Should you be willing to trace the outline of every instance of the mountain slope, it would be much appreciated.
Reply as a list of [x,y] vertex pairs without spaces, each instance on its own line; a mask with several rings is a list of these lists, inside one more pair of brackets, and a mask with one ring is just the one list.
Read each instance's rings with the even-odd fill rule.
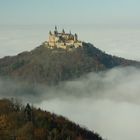
[[42,45],[33,50],[29,52],[24,52],[17,55],[18,56],[6,57],[0,59],[0,76],[5,76],[22,80],[25,80],[34,83],[45,83],[49,85],[52,84],[56,84],[61,81],[68,80],[79,77],[80,76],[89,72],[96,71],[96,72],[112,68],[118,66],[128,66],[130,65],[135,66],[140,65],[139,62],[128,60],[121,58],[109,55],[96,48],[91,44],[87,43],[83,43],[83,47],[75,49],[71,51],[69,51],[62,49],[50,49]]
[[27,104],[26,107],[22,105],[17,101],[5,99],[1,99],[0,102],[0,139],[3,140],[54,140],[102,140],[102,138],[97,134],[84,128],[82,128],[78,125],[61,116],[58,116],[49,112],[34,108]]

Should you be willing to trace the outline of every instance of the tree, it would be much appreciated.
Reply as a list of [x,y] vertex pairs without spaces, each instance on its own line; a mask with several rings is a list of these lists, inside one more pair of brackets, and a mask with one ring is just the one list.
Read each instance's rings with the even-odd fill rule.
[[32,121],[32,110],[29,104],[27,104],[25,110],[24,109],[25,114],[25,117],[26,121]]

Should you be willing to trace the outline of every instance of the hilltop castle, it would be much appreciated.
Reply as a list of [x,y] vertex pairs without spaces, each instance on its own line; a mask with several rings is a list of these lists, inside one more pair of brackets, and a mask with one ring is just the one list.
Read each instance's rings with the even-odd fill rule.
[[49,35],[48,41],[44,42],[47,46],[48,47],[52,49],[55,48],[70,49],[81,47],[82,47],[82,42],[78,40],[78,35],[75,33],[74,35],[70,33],[65,33],[65,32],[64,28],[61,33],[59,32],[58,31],[56,25],[55,28],[54,32],[51,32],[50,30]]

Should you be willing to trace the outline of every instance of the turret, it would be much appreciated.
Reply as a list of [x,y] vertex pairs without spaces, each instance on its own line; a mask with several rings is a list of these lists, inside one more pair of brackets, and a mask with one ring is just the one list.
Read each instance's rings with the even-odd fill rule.
[[63,34],[65,34],[65,30],[63,28],[62,33]]
[[49,35],[52,35],[52,33],[53,32],[49,31]]
[[78,35],[75,33],[74,37],[74,41],[78,41]]
[[55,27],[54,34],[57,35],[58,34],[57,27],[56,25]]
[[57,26],[55,26],[55,31],[57,31]]
[[58,26],[55,26],[54,31],[55,32],[51,32],[50,30],[49,34],[48,43],[51,48],[56,48],[54,47],[61,48],[65,49],[72,46],[76,47],[75,48],[83,45],[79,44],[82,42],[78,40],[78,36],[75,32],[75,34],[70,33],[72,32],[70,30],[69,33],[65,32],[64,28],[63,30],[62,28],[62,32],[58,32],[57,27]]

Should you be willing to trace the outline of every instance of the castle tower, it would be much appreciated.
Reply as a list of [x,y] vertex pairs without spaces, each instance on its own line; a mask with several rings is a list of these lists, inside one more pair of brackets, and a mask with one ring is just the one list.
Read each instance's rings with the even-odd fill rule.
[[63,34],[65,34],[65,30],[63,28],[62,33]]
[[75,33],[74,37],[74,41],[78,41],[78,35]]
[[56,25],[55,27],[54,34],[57,35],[58,34],[57,27]]
[[55,31],[57,31],[57,26],[55,26]]
[[52,35],[52,33],[53,32],[49,31],[49,35]]
[[76,48],[80,46],[82,46],[82,42],[78,40],[78,36],[75,32],[75,34],[70,33],[72,32],[70,30],[69,33],[65,32],[64,28],[62,31],[63,32],[58,32],[57,27],[56,25],[53,32],[50,31],[49,34],[48,42],[47,42],[49,47],[53,49],[54,48],[60,48],[65,49],[72,48]]

